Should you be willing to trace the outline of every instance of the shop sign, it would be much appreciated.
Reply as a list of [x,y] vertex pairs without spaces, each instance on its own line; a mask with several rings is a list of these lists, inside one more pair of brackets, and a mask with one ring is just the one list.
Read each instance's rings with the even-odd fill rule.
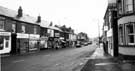
[[59,37],[61,35],[59,33],[55,33],[55,37]]
[[43,36],[39,39],[41,40],[45,40],[46,39],[47,41],[48,37]]
[[107,31],[108,30],[108,26],[104,26],[104,31]]
[[17,34],[17,38],[29,38],[29,35],[28,34],[18,33]]
[[113,36],[112,35],[112,29],[110,29],[107,33],[107,37]]
[[10,36],[12,34],[9,32],[0,32],[0,35],[5,36]]
[[112,4],[116,3],[116,0],[108,0],[109,5],[110,4]]
[[40,37],[40,35],[30,34],[29,37],[33,39],[39,39]]

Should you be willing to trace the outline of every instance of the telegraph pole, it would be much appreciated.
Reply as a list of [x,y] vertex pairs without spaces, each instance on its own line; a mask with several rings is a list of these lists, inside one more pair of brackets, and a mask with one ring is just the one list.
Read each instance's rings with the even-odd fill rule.
[[112,12],[113,16],[113,24],[112,22],[113,26],[112,24],[113,30],[113,39],[114,41],[113,40],[114,46],[114,56],[117,57],[118,55],[118,50],[119,52],[118,45],[118,30],[117,17],[117,10],[113,10]]

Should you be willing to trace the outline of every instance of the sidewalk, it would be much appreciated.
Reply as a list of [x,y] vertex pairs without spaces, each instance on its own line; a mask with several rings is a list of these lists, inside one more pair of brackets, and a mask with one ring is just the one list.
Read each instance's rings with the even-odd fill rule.
[[117,58],[115,58],[109,55],[105,54],[104,53],[102,47],[102,46],[99,48],[97,48],[93,55],[92,55],[84,66],[81,70],[82,71],[135,71],[135,61],[134,63],[130,61],[126,62],[128,61],[122,61]]

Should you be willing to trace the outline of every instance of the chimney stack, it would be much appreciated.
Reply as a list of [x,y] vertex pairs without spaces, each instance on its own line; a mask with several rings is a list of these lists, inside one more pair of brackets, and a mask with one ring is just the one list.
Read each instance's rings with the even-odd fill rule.
[[41,18],[40,14],[37,18],[37,23],[40,23],[41,22]]
[[16,16],[21,17],[23,16],[23,11],[21,5],[18,10],[18,15]]

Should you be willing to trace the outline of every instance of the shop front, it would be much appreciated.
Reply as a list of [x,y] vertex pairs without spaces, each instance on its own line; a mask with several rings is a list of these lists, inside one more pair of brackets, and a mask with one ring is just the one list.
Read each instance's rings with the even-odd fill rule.
[[40,40],[40,35],[32,34],[30,34],[29,37],[29,52],[38,51],[39,49],[39,45],[40,43],[39,38]]
[[44,36],[43,35],[40,39],[40,49],[43,49],[48,48],[47,41],[48,43],[48,37]]
[[27,53],[29,50],[29,35],[27,34],[21,33],[17,33],[17,44],[16,42],[17,48],[16,46],[17,53],[22,54]]
[[0,54],[9,53],[10,53],[11,49],[11,33],[9,32],[0,32]]

